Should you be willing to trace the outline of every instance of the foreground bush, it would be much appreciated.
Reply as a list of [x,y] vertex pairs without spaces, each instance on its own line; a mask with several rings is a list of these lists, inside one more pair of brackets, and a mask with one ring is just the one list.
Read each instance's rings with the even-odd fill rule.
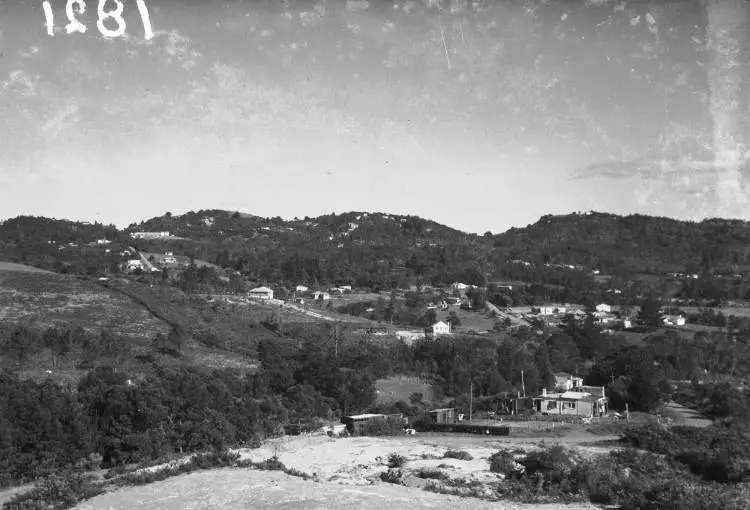
[[401,470],[390,469],[381,473],[380,477],[383,482],[385,482],[399,485],[403,485],[403,474]]
[[93,477],[77,473],[72,473],[67,475],[53,475],[37,483],[31,491],[17,495],[3,505],[3,510],[30,510],[65,509],[70,508],[82,501],[93,497],[103,492],[102,488],[94,484]]
[[490,463],[490,471],[496,473],[508,475],[517,468],[514,455],[508,450],[500,450],[492,455],[489,459]]
[[399,454],[394,452],[389,455],[388,460],[388,468],[398,468],[403,466],[406,462],[406,458]]
[[473,460],[473,456],[467,452],[463,451],[459,451],[449,450],[443,456],[443,458],[452,458],[460,460],[464,460],[468,461]]

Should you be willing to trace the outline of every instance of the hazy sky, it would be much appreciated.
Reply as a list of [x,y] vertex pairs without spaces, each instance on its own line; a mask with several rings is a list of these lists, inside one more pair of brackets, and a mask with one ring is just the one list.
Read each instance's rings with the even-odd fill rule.
[[48,36],[41,1],[0,0],[0,219],[26,214],[126,224],[170,211],[177,215],[191,209],[222,208],[284,218],[354,210],[417,214],[469,232],[500,231],[536,221],[540,215],[591,209],[619,213],[639,212],[694,219],[710,216],[747,217],[744,173],[750,139],[747,30],[750,25],[747,0],[652,2],[491,0],[347,1],[333,0],[205,1],[145,0],[155,37],[147,42],[135,0],[124,1],[125,36],[105,39],[97,27],[97,0],[91,0],[77,19],[88,28],[85,34],[67,32],[66,0],[50,0],[56,35]]

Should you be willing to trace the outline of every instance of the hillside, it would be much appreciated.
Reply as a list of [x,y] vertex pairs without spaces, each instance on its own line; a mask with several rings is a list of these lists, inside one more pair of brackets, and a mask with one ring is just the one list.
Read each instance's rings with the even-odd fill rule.
[[497,261],[514,259],[555,264],[581,265],[587,268],[597,268],[603,273],[630,273],[647,272],[661,274],[668,272],[698,272],[702,269],[717,272],[737,273],[750,270],[750,252],[747,248],[750,238],[750,224],[740,221],[715,219],[705,220],[700,223],[640,215],[622,216],[592,212],[592,213],[542,217],[537,223],[523,228],[513,228],[494,237],[494,256]]
[[[87,275],[118,274],[131,246],[151,257],[170,251],[181,264],[192,259],[206,261],[224,280],[237,271],[246,280],[290,287],[299,284],[347,284],[376,291],[422,283],[441,285],[457,281],[480,285],[488,281],[517,282],[516,287],[534,284],[545,286],[527,291],[543,299],[579,301],[583,293],[625,286],[637,278],[653,289],[666,281],[668,273],[681,273],[734,276],[750,270],[750,226],[747,222],[712,219],[697,223],[642,215],[621,216],[597,212],[544,217],[525,228],[513,228],[496,236],[468,234],[420,217],[360,212],[352,212],[300,219],[264,218],[248,214],[221,210],[203,210],[179,215],[166,214],[119,230],[112,226],[22,216],[0,224],[0,259],[30,264],[43,269]],[[135,232],[169,231],[170,237],[158,239],[132,239]],[[668,294],[676,295],[683,291],[682,284],[669,284]],[[687,295],[715,295],[715,291],[688,290]],[[727,296],[742,298],[746,291],[735,288]],[[105,238],[109,244],[96,243]]]

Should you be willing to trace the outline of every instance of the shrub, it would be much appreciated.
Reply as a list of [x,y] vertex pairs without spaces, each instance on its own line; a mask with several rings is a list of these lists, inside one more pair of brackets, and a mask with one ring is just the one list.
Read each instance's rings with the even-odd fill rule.
[[497,452],[492,455],[489,460],[490,462],[490,471],[496,473],[507,475],[514,471],[516,468],[516,464],[514,456],[510,451],[504,449]]
[[624,468],[618,464],[615,458],[611,456],[599,457],[584,463],[579,467],[579,476],[583,489],[589,496],[589,498],[592,502],[602,504],[616,504],[623,495],[627,477],[627,474]]
[[459,451],[449,450],[443,456],[443,458],[452,458],[460,460],[464,460],[468,461],[473,460],[473,456],[467,452],[463,451]]
[[429,479],[444,480],[448,478],[448,476],[440,470],[438,469],[421,468],[416,472],[414,474],[416,477],[424,479]]
[[3,505],[3,510],[25,510],[71,508],[81,501],[91,498],[103,492],[102,488],[94,483],[92,476],[78,473],[71,473],[64,475],[53,475],[38,482],[32,490],[17,495]]
[[401,470],[390,469],[381,473],[380,477],[383,482],[385,482],[399,485],[403,485],[403,474]]
[[395,452],[394,452],[389,455],[388,460],[388,468],[398,468],[403,466],[406,461],[406,457],[402,456]]

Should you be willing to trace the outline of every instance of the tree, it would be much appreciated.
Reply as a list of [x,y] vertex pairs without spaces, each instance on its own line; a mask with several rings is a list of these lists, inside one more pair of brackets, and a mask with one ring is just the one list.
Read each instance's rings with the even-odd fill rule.
[[641,305],[638,315],[639,320],[643,326],[649,329],[655,329],[662,325],[662,315],[659,301],[651,294]]

